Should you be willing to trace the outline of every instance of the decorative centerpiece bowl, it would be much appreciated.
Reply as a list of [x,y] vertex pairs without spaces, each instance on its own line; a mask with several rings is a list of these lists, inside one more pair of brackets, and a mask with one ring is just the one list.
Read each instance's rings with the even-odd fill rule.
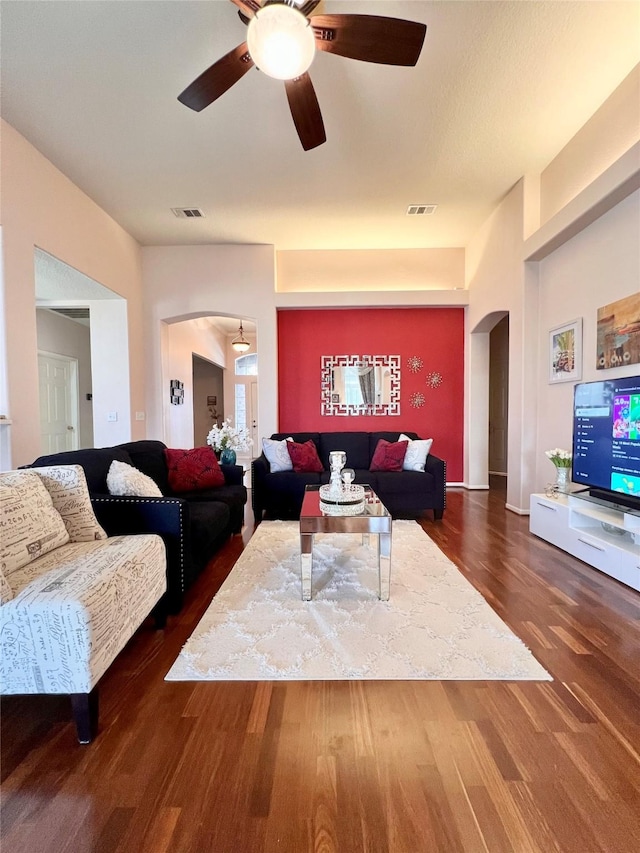
[[320,497],[320,507],[323,514],[337,516],[345,516],[358,515],[364,512],[365,500],[365,492],[364,487],[352,483],[355,473],[352,468],[342,471],[346,462],[346,453],[342,451],[332,451],[329,455],[331,473],[330,482],[320,487],[319,493]]

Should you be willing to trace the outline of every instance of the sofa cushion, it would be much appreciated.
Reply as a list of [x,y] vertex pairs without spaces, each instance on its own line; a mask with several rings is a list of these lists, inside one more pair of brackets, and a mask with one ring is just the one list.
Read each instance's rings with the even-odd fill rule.
[[132,465],[132,459],[127,451],[118,447],[96,448],[69,451],[40,457],[29,467],[42,467],[64,465],[81,465],[85,473],[89,494],[108,494],[106,479],[111,463],[115,459]]
[[53,505],[52,499],[37,473],[29,469],[0,473],[0,561],[8,584],[15,593],[14,574],[25,566],[69,541],[69,534],[62,518]]
[[107,476],[107,485],[110,494],[115,495],[145,497],[162,497],[162,493],[155,481],[150,477],[131,465],[114,460]]
[[[80,465],[60,465],[34,468],[51,497],[54,507],[61,516],[69,534],[69,542],[81,542],[107,539],[107,534],[97,520],[91,503],[84,470]],[[115,462],[111,464],[126,464]]]
[[433,439],[427,439],[411,440],[406,434],[402,433],[399,438],[399,441],[408,440],[408,445],[403,464],[403,470],[414,471],[421,472],[425,470],[426,459],[433,443]]
[[188,450],[165,448],[164,453],[167,461],[169,482],[170,489],[177,494],[197,489],[214,487],[224,485],[225,481],[217,459],[211,447],[204,446]]
[[0,659],[0,693],[88,693],[149,613],[166,588],[166,547],[157,535],[130,535],[112,537],[106,540],[65,544],[19,570],[15,576],[14,598],[0,609],[0,632],[3,637],[3,653]]
[[118,448],[128,454],[130,464],[154,480],[163,495],[169,495],[171,490],[169,485],[168,470],[164,452],[166,445],[158,440],[144,439],[119,445]]
[[320,434],[320,457],[325,468],[329,470],[329,452],[342,449],[347,455],[346,467],[357,469],[368,469],[371,458],[369,450],[368,433],[364,432],[348,432],[329,432]]
[[389,442],[384,439],[380,439],[377,446],[370,464],[370,471],[393,472],[401,472],[408,445],[408,441]]
[[286,442],[286,447],[292,462],[294,472],[299,473],[318,473],[324,470],[315,445],[313,441],[310,440],[301,444],[294,442]]
[[293,465],[292,460],[287,450],[286,445],[294,440],[290,437],[281,440],[262,438],[263,451],[269,463],[271,473],[293,470]]

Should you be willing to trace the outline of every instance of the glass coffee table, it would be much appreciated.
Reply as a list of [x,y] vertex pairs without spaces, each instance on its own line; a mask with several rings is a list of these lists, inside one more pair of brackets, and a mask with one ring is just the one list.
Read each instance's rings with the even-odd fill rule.
[[390,591],[392,517],[370,486],[365,485],[365,498],[364,511],[357,515],[327,515],[320,507],[319,485],[306,486],[300,517],[301,575],[303,600],[312,600],[312,571],[314,534],[319,533],[359,533],[366,537],[372,534],[377,537],[378,552],[379,596],[380,600],[389,600]]

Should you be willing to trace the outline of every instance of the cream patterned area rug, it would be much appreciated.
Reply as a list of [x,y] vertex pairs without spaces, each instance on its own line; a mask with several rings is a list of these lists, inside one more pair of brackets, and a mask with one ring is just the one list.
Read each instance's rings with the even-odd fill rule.
[[553,680],[533,656],[454,565],[414,521],[393,522],[390,601],[382,602],[377,597],[378,580],[375,541],[363,546],[360,534],[316,534],[314,548],[312,601],[301,600],[299,529],[297,522],[265,521],[259,527],[167,675],[165,680],[339,680],[346,679]]

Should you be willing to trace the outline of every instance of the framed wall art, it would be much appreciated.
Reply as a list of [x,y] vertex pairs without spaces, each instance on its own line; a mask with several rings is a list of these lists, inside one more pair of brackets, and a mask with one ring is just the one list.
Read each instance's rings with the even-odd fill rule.
[[170,380],[170,401],[172,405],[177,405],[184,404],[184,384],[178,380]]
[[640,292],[599,308],[597,312],[597,343],[596,368],[600,370],[630,365],[640,363]]
[[580,380],[582,371],[582,317],[555,327],[549,330],[549,382],[554,383]]

